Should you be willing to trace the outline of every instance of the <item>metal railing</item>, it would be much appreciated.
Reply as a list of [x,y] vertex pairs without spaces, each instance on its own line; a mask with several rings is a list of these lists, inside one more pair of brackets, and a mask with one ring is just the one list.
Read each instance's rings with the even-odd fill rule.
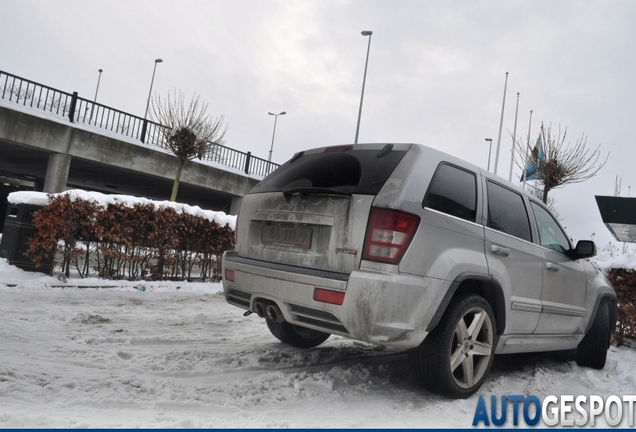
[[[10,74],[0,70],[0,99],[15,103],[26,107],[51,113],[62,118],[66,118],[72,123],[89,125],[150,144],[168,149],[162,131],[166,127],[160,124],[92,101],[78,96],[78,92],[68,93]],[[200,159],[216,162],[221,165],[243,171],[247,174],[265,177],[280,165],[251,155],[251,152],[243,152],[211,142],[206,152],[201,155]]]

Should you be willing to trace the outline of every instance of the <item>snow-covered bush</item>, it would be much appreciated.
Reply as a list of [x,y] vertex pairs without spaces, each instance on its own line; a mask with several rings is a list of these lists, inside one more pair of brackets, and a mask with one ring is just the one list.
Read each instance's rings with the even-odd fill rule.
[[[175,206],[166,206],[149,201],[133,202],[126,200],[107,201],[80,196],[76,193],[63,193],[47,196],[48,203],[34,213],[34,225],[37,231],[30,239],[27,254],[36,265],[51,256],[51,252],[56,249],[62,261],[57,263],[66,277],[73,266],[82,277],[92,274],[115,279],[218,279],[220,275],[220,259],[223,252],[233,247],[233,219],[217,217],[178,210]],[[216,220],[227,222],[222,226]]]
[[626,243],[621,248],[614,244],[611,243],[599,249],[599,253],[593,260],[596,265],[608,278],[612,284],[616,292],[618,305],[616,330],[614,338],[616,343],[620,345],[627,342],[626,339],[636,340],[636,256],[633,249],[631,250]]

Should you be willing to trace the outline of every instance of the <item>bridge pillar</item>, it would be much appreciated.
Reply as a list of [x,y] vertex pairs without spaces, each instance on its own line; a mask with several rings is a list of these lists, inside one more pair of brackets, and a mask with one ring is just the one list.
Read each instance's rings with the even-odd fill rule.
[[69,173],[71,160],[71,156],[66,154],[54,153],[49,155],[47,169],[44,184],[43,192],[50,193],[57,193],[65,191]]

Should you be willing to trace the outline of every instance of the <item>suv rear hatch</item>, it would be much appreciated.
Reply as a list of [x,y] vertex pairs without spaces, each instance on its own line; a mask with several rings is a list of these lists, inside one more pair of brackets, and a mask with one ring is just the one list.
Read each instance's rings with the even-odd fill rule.
[[359,267],[370,210],[375,197],[385,184],[410,147],[408,144],[364,144],[322,148],[298,153],[249,192],[242,201],[237,230],[237,242],[236,249],[240,257],[315,270],[320,270],[347,274]]

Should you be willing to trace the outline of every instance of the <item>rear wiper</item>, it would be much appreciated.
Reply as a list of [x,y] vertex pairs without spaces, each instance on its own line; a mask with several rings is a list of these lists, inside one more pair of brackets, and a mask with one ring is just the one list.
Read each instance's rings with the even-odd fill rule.
[[304,155],[304,151],[302,151],[297,153],[296,153],[289,162],[289,164],[291,164],[295,162],[298,159]]
[[381,158],[387,155],[391,152],[393,148],[393,144],[388,144],[377,154],[376,158]]
[[352,196],[352,193],[330,188],[320,187],[298,187],[294,188],[290,188],[283,191],[284,198],[289,198],[291,195],[296,194],[306,195],[309,194],[328,194],[337,195]]

